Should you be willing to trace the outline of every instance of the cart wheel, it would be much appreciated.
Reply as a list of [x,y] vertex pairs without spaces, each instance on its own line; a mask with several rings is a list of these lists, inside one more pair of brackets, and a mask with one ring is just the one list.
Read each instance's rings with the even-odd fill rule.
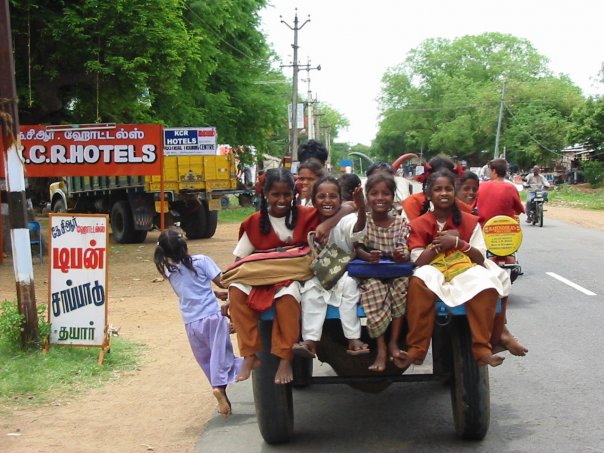
[[295,388],[304,388],[310,385],[312,377],[313,371],[313,359],[309,358],[305,358],[294,356],[292,365],[294,378],[292,383]]
[[258,354],[261,361],[261,366],[253,371],[252,378],[254,400],[258,425],[261,435],[268,444],[288,442],[292,436],[294,419],[293,409],[292,388],[291,384],[279,385],[274,383],[274,378],[280,358],[270,354],[272,321],[259,321],[259,328],[262,344],[262,352]]
[[466,440],[482,440],[488,431],[490,420],[490,405],[489,378],[487,366],[479,366],[473,357],[471,350],[472,341],[469,326],[465,317],[455,317],[451,331],[451,339],[453,362],[453,371],[451,387],[451,400],[456,432],[462,438]]

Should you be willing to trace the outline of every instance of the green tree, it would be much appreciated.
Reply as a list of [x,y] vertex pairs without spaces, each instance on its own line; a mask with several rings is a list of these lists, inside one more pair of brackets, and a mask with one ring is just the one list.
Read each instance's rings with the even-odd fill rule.
[[[478,36],[466,36],[452,41],[440,38],[426,40],[417,48],[412,50],[402,64],[388,71],[383,78],[383,91],[380,99],[382,118],[374,146],[375,153],[394,158],[405,152],[421,153],[428,158],[437,153],[444,153],[468,160],[472,164],[482,164],[493,155],[502,84],[506,82],[505,106],[500,149],[513,147],[516,158],[527,156],[526,160],[537,159],[541,161],[547,158],[565,145],[565,131],[569,128],[570,112],[582,102],[580,90],[565,76],[553,77],[547,67],[547,59],[539,54],[527,40],[499,33],[486,33]],[[544,124],[529,117],[530,111],[537,114]]]
[[274,56],[259,28],[259,12],[266,0],[215,0],[211,2],[184,0],[81,0],[11,0],[11,19],[14,37],[16,74],[22,123],[158,122],[171,126],[217,126],[220,141],[234,145],[255,145],[260,151],[268,147],[272,136],[285,127],[288,85],[284,75],[270,68]]
[[572,116],[573,124],[569,132],[569,139],[571,143],[582,143],[595,151],[594,159],[604,160],[604,97],[589,97],[584,105],[575,110]]

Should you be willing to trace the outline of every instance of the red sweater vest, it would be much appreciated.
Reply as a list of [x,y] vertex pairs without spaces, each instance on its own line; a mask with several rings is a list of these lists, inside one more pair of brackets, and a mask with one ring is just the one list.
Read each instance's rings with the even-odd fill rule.
[[[410,222],[411,232],[408,241],[408,248],[411,250],[415,248],[424,248],[429,245],[438,234],[438,227],[435,215],[431,211],[413,220]],[[457,226],[453,224],[452,214],[447,220],[444,229],[447,230],[459,230],[459,239],[469,242],[469,241],[478,221],[478,217],[461,211],[462,220],[461,224]]]
[[262,234],[260,229],[261,221],[261,212],[256,212],[243,221],[239,230],[239,239],[245,232],[256,250],[267,250],[288,245],[301,244],[307,244],[307,235],[309,231],[313,231],[319,223],[318,211],[314,208],[299,206],[295,206],[298,212],[297,220],[294,229],[292,243],[286,243],[280,239],[276,233],[272,228],[267,235]]

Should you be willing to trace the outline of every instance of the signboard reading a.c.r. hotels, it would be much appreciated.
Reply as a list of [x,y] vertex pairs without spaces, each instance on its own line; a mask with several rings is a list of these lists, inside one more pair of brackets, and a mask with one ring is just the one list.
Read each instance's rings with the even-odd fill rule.
[[162,126],[158,124],[111,124],[107,123],[69,126],[22,125],[20,129],[20,156],[25,166],[27,177],[102,176],[137,176],[156,175],[161,173]]

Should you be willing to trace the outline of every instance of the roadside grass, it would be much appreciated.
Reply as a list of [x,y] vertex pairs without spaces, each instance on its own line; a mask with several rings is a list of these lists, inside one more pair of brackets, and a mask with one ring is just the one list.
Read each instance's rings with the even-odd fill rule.
[[39,405],[70,398],[87,389],[100,386],[108,381],[118,379],[123,373],[137,369],[138,361],[143,345],[120,338],[112,337],[110,352],[105,354],[103,365],[97,364],[99,348],[67,347],[51,347],[47,353],[40,351],[23,351],[8,342],[0,342],[0,408],[5,410],[13,406]]
[[219,222],[230,223],[240,223],[256,211],[254,207],[231,207],[219,211],[219,216],[218,218]]
[[604,210],[604,188],[593,189],[580,186],[576,186],[564,184],[549,190],[549,202],[565,206],[585,209],[600,210]]

